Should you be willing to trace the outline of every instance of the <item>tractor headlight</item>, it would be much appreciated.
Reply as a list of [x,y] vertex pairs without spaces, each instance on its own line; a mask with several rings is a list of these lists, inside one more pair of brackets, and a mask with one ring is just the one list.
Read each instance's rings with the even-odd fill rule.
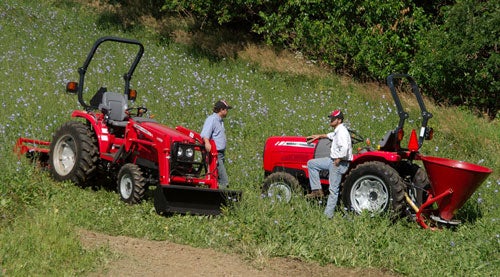
[[191,160],[195,155],[195,150],[192,146],[188,145],[178,145],[175,151],[176,158],[180,160]]
[[187,176],[196,177],[205,176],[202,174],[207,174],[208,169],[206,156],[207,156],[204,145],[196,143],[180,142],[174,142],[172,146],[171,154],[170,167],[170,174],[177,176]]
[[185,156],[188,158],[192,158],[194,154],[194,152],[193,148],[187,148],[185,152]]

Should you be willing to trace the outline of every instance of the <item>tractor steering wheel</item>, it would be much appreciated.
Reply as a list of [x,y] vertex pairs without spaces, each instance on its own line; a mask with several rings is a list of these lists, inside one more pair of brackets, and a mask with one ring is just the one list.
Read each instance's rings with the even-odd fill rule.
[[135,107],[127,108],[126,111],[127,114],[130,115],[132,114],[131,111],[136,110],[137,110],[136,115],[134,116],[141,117],[148,111],[146,107],[139,106],[141,107]]

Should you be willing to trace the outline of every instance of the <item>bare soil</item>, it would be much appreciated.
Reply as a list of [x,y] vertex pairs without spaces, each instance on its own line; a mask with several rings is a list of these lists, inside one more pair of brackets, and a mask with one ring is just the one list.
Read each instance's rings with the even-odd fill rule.
[[301,262],[297,260],[284,258],[273,258],[257,265],[237,255],[217,252],[211,249],[203,249],[174,243],[166,241],[155,241],[119,236],[111,236],[90,231],[82,230],[79,235],[85,248],[92,249],[107,245],[112,252],[117,254],[118,259],[111,259],[103,268],[88,276],[183,276],[202,276],[206,277],[213,276],[247,276],[251,277],[280,276],[334,276],[338,277],[349,276],[371,276],[375,277],[388,276],[397,276],[387,272],[375,269],[353,269],[339,268],[332,265],[322,266],[318,264]]

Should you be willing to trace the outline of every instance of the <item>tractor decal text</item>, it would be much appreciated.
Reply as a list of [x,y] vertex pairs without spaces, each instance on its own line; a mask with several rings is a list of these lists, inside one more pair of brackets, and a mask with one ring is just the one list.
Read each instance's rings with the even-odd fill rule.
[[275,144],[275,146],[286,146],[297,147],[310,148],[314,148],[315,146],[314,144],[310,144],[306,142],[287,141],[277,141]]
[[154,136],[152,134],[152,133],[145,129],[141,126],[137,124],[134,124],[134,127],[139,131],[145,134],[150,137]]

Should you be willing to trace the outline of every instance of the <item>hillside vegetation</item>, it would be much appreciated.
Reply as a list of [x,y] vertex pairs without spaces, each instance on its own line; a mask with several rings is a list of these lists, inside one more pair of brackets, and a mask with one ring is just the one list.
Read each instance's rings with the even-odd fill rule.
[[[387,218],[367,215],[344,217],[341,208],[331,222],[322,216],[323,208],[296,196],[290,204],[272,203],[260,198],[260,187],[263,181],[262,156],[265,138],[275,135],[305,135],[328,131],[326,116],[332,109],[343,108],[349,126],[375,142],[396,125],[398,118],[389,92],[385,86],[357,83],[349,79],[323,72],[305,59],[284,52],[277,55],[263,46],[250,44],[240,48],[236,58],[217,58],[200,48],[166,39],[153,25],[134,24],[124,27],[112,12],[99,6],[87,6],[71,1],[3,0],[0,4],[0,79],[2,112],[0,122],[0,276],[24,276],[43,275],[58,276],[90,274],[118,257],[105,246],[91,250],[83,248],[77,234],[77,229],[155,240],[163,240],[230,253],[237,253],[256,263],[264,263],[269,257],[289,257],[303,261],[352,268],[378,268],[409,276],[495,276],[500,266],[500,174],[500,128],[498,119],[491,121],[475,117],[469,110],[436,105],[427,99],[428,109],[434,116],[429,123],[435,128],[435,139],[425,142],[421,150],[423,154],[468,161],[494,169],[493,173],[455,216],[463,222],[456,228],[433,232],[421,229],[415,222],[403,220],[393,223]],[[82,189],[71,184],[54,182],[46,172],[13,152],[14,144],[19,136],[49,140],[53,132],[63,123],[71,119],[71,111],[81,108],[75,96],[65,93],[65,82],[79,78],[77,72],[95,40],[108,35],[138,39],[145,45],[145,54],[132,80],[132,85],[139,93],[136,105],[145,105],[156,120],[172,127],[180,125],[199,131],[216,98],[226,99],[234,106],[225,122],[228,136],[227,164],[231,189],[243,190],[243,201],[220,217],[186,216],[161,217],[156,214],[151,199],[133,207],[122,203],[115,192],[107,189]],[[90,94],[103,84],[120,91],[123,81],[122,76],[130,49],[111,48],[96,57],[88,73]],[[403,100],[411,115],[418,115],[418,105],[406,95]],[[182,30],[171,30],[186,42],[197,40]],[[285,68],[272,67],[277,63],[290,64]],[[408,125],[418,126],[418,119]]]
[[[311,59],[327,65],[336,71],[363,79],[383,81],[392,72],[409,72],[420,80],[428,95],[439,101],[467,107],[487,113],[490,118],[496,117],[500,104],[499,60],[500,8],[498,1],[479,1],[475,0],[439,1],[381,0],[359,1],[346,0],[328,1],[301,1],[293,0],[281,1],[241,0],[232,2],[199,0],[179,0],[175,1],[160,1],[164,11],[170,12],[174,11],[196,17],[201,29],[211,25],[222,25],[240,29],[241,27],[272,45],[302,52]],[[124,7],[136,6],[137,0],[124,1]],[[158,10],[159,6],[153,0],[151,8]]]

